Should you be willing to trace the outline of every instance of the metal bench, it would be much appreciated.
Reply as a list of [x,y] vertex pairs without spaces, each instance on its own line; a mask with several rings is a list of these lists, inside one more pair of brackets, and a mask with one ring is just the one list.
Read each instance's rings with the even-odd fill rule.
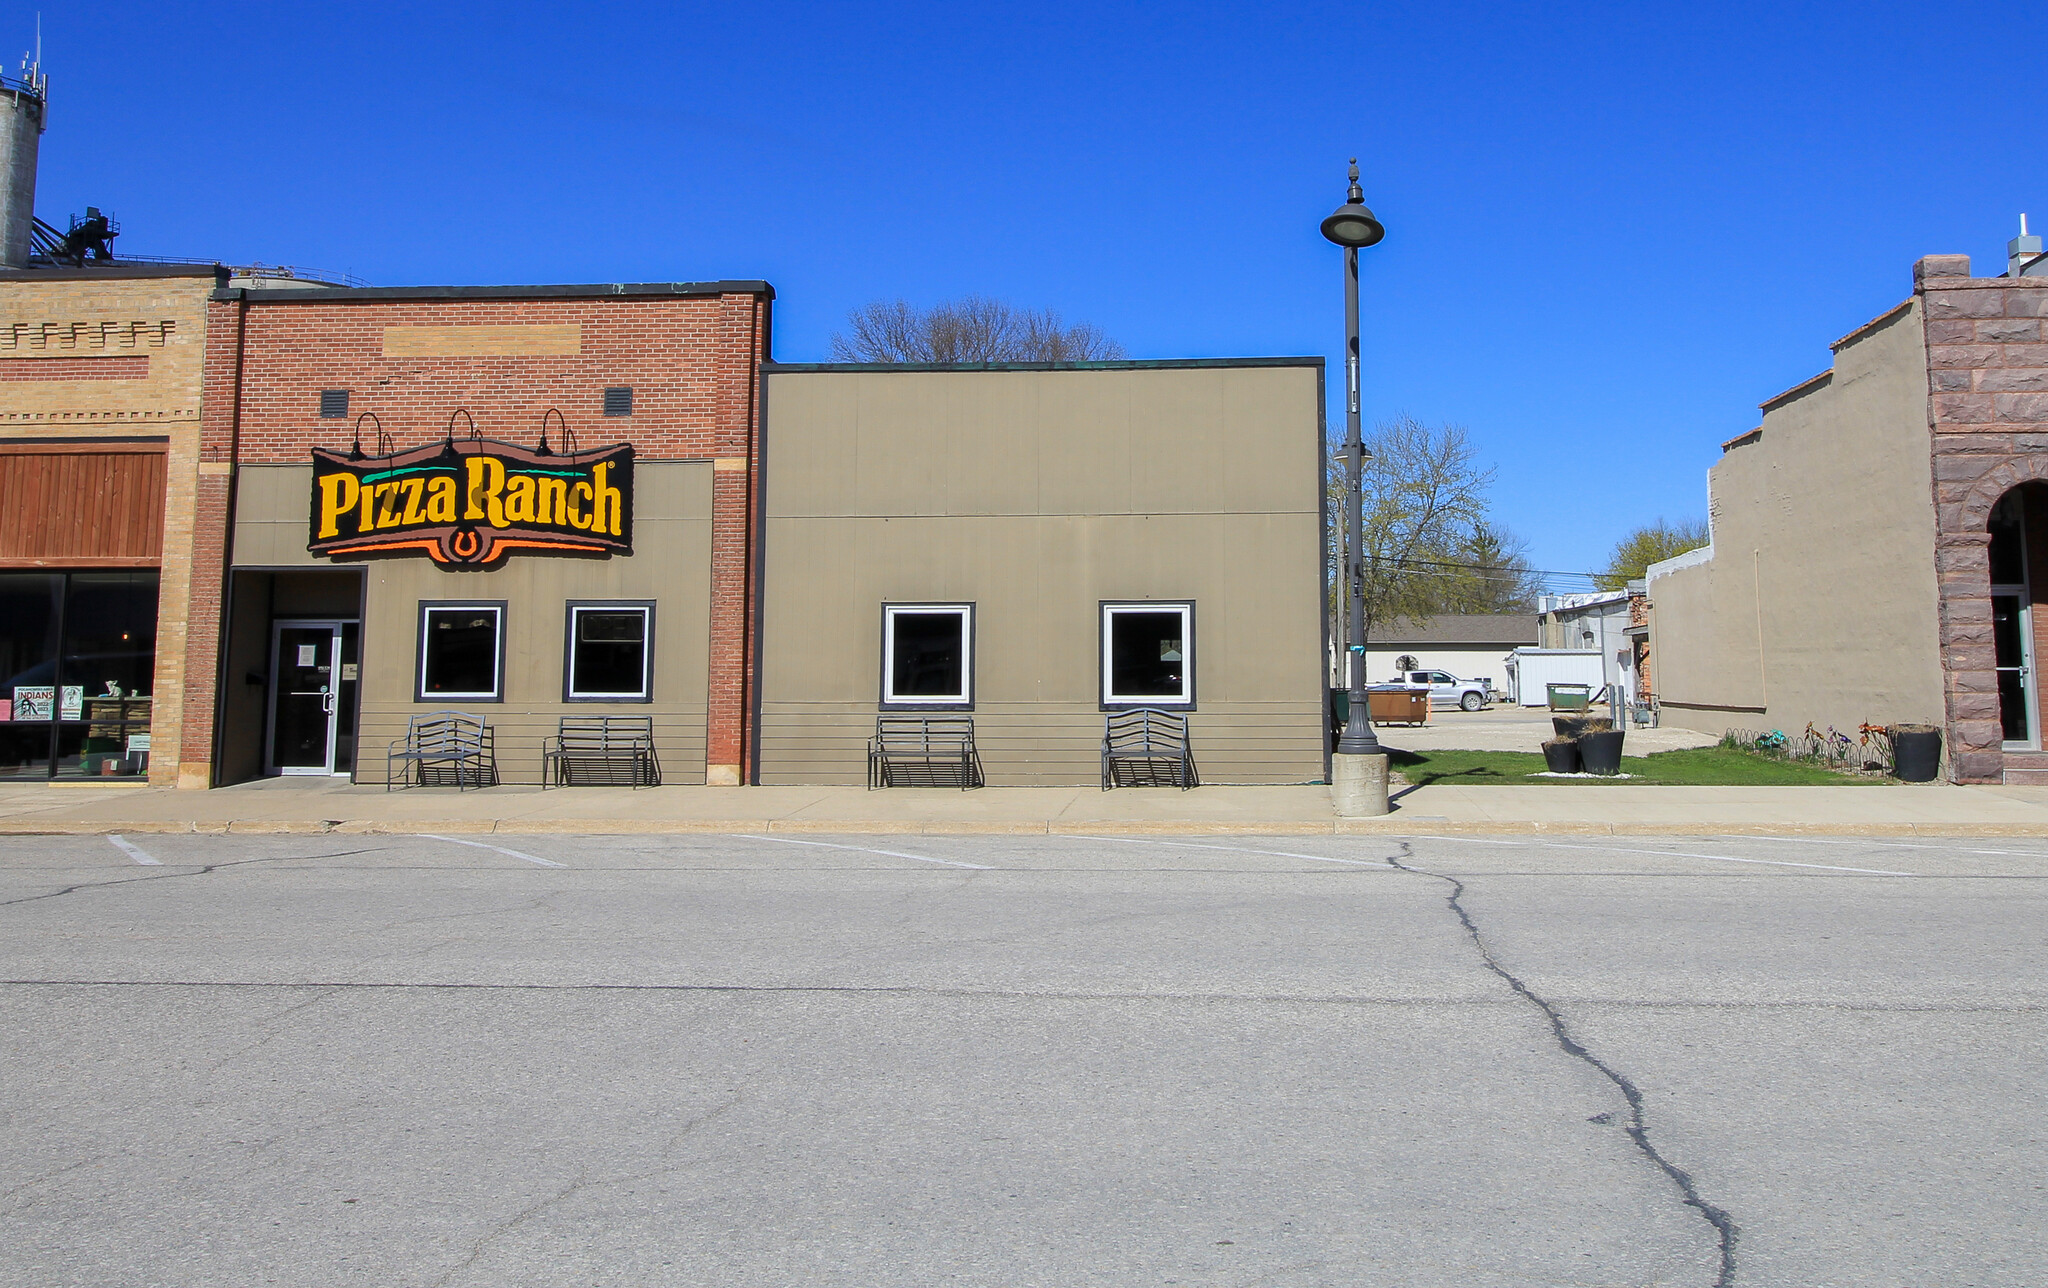
[[885,714],[878,716],[875,735],[868,744],[868,789],[895,786],[958,786],[962,789],[984,786],[981,762],[975,742],[972,716],[962,715],[907,715]]
[[1102,746],[1102,790],[1127,786],[1180,786],[1184,791],[1200,784],[1191,752],[1187,718],[1181,714],[1156,709],[1140,708],[1108,714]]
[[661,785],[661,774],[654,742],[651,716],[601,716],[561,718],[557,734],[544,740],[542,756],[543,790],[551,784],[560,787],[591,785],[640,787]]
[[392,741],[387,748],[387,791],[391,790],[395,781],[410,786],[491,786],[498,785],[493,732],[485,719],[459,711],[447,710],[411,717],[405,738]]

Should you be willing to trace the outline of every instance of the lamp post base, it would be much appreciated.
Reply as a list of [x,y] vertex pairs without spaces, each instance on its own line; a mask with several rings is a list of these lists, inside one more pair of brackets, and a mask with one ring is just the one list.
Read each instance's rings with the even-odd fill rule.
[[1338,817],[1374,817],[1390,813],[1389,794],[1390,761],[1387,754],[1353,754],[1340,752],[1332,755],[1331,793]]

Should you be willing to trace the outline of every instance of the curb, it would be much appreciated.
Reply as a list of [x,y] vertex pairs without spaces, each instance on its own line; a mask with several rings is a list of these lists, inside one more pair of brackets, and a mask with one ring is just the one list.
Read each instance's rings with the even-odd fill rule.
[[771,833],[898,836],[998,835],[1429,836],[1569,835],[1576,836],[1740,835],[1753,836],[1936,837],[2048,837],[2048,823],[1980,824],[1916,823],[1776,823],[1709,821],[1662,823],[1595,823],[1534,820],[1502,821],[1401,820],[1389,819],[1281,820],[1244,822],[1107,820],[1098,822],[905,820],[514,820],[173,820],[69,821],[0,820],[0,837],[191,834],[206,835],[562,835],[585,836],[704,835]]

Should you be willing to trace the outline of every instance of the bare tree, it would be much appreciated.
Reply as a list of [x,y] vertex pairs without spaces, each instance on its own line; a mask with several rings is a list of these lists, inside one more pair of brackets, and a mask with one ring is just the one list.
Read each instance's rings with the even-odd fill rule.
[[[1368,640],[1379,623],[1460,611],[1511,611],[1533,582],[1516,541],[1486,521],[1486,494],[1496,475],[1479,464],[1465,428],[1453,425],[1431,427],[1407,415],[1375,426],[1365,441],[1369,453],[1362,484],[1363,551],[1362,606]],[[1326,556],[1331,571],[1333,638],[1343,640],[1349,590],[1341,574],[1344,473],[1342,449],[1333,450],[1328,482],[1332,536]]]
[[848,313],[848,329],[831,336],[831,353],[836,362],[960,363],[995,362],[1071,362],[1124,358],[1124,348],[1088,322],[1069,325],[1053,310],[1024,310],[983,296],[970,296],[922,311],[902,300],[873,302]]

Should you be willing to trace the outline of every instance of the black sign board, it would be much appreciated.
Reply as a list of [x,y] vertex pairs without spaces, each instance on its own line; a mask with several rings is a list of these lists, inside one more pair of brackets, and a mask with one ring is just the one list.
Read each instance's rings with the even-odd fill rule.
[[386,457],[357,460],[344,453],[314,448],[309,551],[336,558],[423,553],[443,564],[466,568],[492,565],[513,553],[604,555],[632,553],[633,448],[626,444],[568,454],[550,454],[494,440],[469,439],[425,446]]

